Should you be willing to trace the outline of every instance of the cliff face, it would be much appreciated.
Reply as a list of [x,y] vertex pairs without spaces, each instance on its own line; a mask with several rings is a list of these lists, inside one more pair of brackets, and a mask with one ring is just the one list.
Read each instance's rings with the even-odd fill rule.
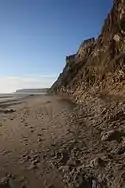
[[96,40],[94,38],[85,40],[80,46],[76,54],[71,55],[73,56],[66,57],[66,65],[63,71],[60,75],[58,79],[53,85],[50,90],[51,92],[58,93],[66,92],[74,96],[78,101],[82,101],[86,93],[96,94],[97,93],[103,93],[116,95],[118,94],[120,95],[124,93],[125,81],[125,0],[114,0],[113,7],[108,15],[106,20],[104,21],[104,25],[102,29],[101,33]]
[[[66,58],[66,64],[64,69],[57,80],[51,88],[50,92],[62,94],[63,93],[67,93],[75,99],[81,105],[76,105],[73,109],[73,114],[71,117],[75,131],[73,132],[76,144],[75,147],[75,156],[65,164],[63,169],[66,180],[74,188],[78,187],[79,188],[83,187],[90,188],[125,188],[125,169],[123,165],[125,164],[125,116],[125,100],[124,96],[125,92],[125,0],[114,0],[113,7],[108,15],[101,32],[97,39],[92,38],[84,41],[80,46],[76,53]],[[92,178],[87,178],[87,183],[84,178],[84,175]],[[73,165],[69,166],[69,161],[72,161],[73,159]],[[74,165],[75,158],[79,162]],[[71,167],[69,170],[65,170],[65,167]],[[124,135],[123,137],[119,139],[119,135]],[[93,177],[96,182],[92,182]],[[80,178],[80,184],[77,182]],[[69,147],[72,148],[74,143]],[[70,149],[69,153],[72,153]]]

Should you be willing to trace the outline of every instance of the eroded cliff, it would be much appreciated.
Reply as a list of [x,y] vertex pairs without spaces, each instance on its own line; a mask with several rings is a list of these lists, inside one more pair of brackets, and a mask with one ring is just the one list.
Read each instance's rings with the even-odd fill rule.
[[[60,94],[67,93],[75,99],[79,103],[73,110],[74,112],[71,118],[72,123],[71,130],[72,133],[72,125],[75,129],[74,134],[75,144],[69,147],[69,154],[71,148],[75,148],[72,157],[72,151],[70,159],[71,163],[67,162],[63,167],[61,166],[66,182],[68,182],[69,187],[78,188],[84,187],[89,188],[125,188],[125,108],[125,100],[124,96],[125,92],[125,0],[114,0],[113,7],[108,15],[101,32],[97,39],[92,38],[84,41],[80,46],[76,54],[73,55],[66,58],[66,64],[64,69],[58,79],[50,89],[51,92]],[[75,159],[77,162],[74,164]]]
[[96,94],[100,94],[104,93],[114,95],[121,95],[124,93],[125,81],[125,0],[114,0],[113,7],[108,15],[106,20],[104,21],[104,25],[100,34],[97,39],[93,39],[95,38],[85,40],[80,46],[76,54],[66,57],[66,63],[65,67],[63,71],[59,76],[58,80],[54,83],[50,90],[51,92],[58,93],[66,92],[70,95],[74,96],[75,99],[82,102],[82,99],[85,97],[86,93]]

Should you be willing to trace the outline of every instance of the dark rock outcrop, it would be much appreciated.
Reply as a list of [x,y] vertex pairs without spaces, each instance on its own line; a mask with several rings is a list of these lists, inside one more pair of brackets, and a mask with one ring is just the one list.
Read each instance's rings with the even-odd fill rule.
[[72,54],[74,55],[66,56],[66,64],[69,64],[75,62],[76,54]]
[[100,93],[104,93],[114,95],[120,95],[124,93],[125,81],[125,0],[114,0],[113,7],[108,15],[107,19],[104,21],[104,25],[102,29],[101,33],[96,40],[94,38],[86,40],[81,44],[76,54],[73,55],[66,58],[66,65],[63,71],[60,75],[58,79],[53,85],[49,91],[55,93],[60,93],[65,92],[73,96],[78,101],[82,101],[82,98],[84,98],[85,93],[89,93],[93,94]]

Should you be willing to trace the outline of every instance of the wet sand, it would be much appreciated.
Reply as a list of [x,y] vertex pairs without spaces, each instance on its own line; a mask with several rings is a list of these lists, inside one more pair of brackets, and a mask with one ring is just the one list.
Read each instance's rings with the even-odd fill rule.
[[23,99],[10,101],[5,101],[0,103],[0,178],[3,183],[7,187],[24,187],[35,188],[33,187],[41,188],[48,187],[63,188],[64,186],[63,181],[61,176],[57,170],[54,166],[51,159],[55,156],[56,151],[56,146],[57,144],[59,149],[67,140],[71,139],[72,136],[69,131],[69,118],[73,108],[73,104],[66,100],[59,97],[53,96],[39,96],[31,96]]

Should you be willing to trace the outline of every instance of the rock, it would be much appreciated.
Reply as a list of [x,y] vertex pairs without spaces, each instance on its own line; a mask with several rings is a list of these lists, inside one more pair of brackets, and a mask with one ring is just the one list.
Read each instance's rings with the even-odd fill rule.
[[117,34],[115,34],[113,38],[116,42],[119,42],[120,40],[120,36]]
[[69,170],[69,166],[67,165],[63,166],[60,166],[59,169],[61,171],[64,173],[68,172]]
[[106,163],[106,161],[105,161],[99,157],[97,158],[96,158],[90,161],[90,163],[91,164],[87,165],[93,168],[98,166],[99,167],[104,167]]
[[110,131],[102,133],[101,138],[102,141],[108,141],[115,140],[119,141],[121,138],[121,132],[116,130],[110,130]]
[[92,180],[92,188],[101,188],[101,186],[96,180]]
[[125,152],[125,146],[121,147],[120,147],[117,152],[119,154],[124,154]]
[[63,151],[61,156],[61,160],[58,162],[64,164],[64,166],[69,159],[69,155],[67,151]]
[[85,177],[82,175],[78,175],[78,177],[77,175],[74,183],[74,187],[77,188],[83,188],[81,187],[85,188],[83,187],[87,188],[91,188],[92,184],[91,179],[90,177]]
[[11,188],[11,186],[10,186],[8,177],[3,177],[0,181],[0,188]]

